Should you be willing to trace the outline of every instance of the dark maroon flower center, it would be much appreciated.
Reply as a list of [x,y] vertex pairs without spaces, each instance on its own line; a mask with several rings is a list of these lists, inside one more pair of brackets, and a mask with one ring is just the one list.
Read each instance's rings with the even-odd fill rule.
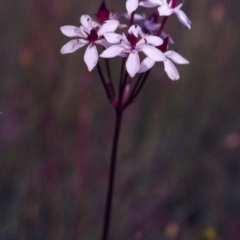
[[135,48],[136,44],[138,41],[137,36],[136,38],[133,34],[129,34],[128,36],[128,40],[130,43],[132,48],[134,49]]
[[87,38],[87,40],[91,42],[95,42],[98,38],[98,35],[95,29],[92,29],[90,32],[90,33]]

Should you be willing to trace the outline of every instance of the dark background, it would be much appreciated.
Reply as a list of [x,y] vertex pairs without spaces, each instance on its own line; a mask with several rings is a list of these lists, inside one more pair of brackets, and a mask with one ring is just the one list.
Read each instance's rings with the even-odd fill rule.
[[[240,128],[239,29],[239,0],[186,0],[183,9],[192,21],[192,31],[180,24],[175,16],[171,17],[167,23],[166,29],[174,38],[179,52],[190,61],[190,65],[178,66],[181,78],[177,83],[169,80],[160,65],[152,70],[147,83],[135,104],[126,111],[121,135],[110,238],[116,240],[240,240]],[[1,3],[0,12],[0,183],[0,240],[27,240],[99,240],[101,231],[114,118],[114,113],[106,99],[96,69],[89,73],[83,61],[83,48],[70,55],[62,55],[58,52],[69,39],[61,34],[59,27],[65,25],[78,25],[80,14],[92,14],[97,11],[100,1],[54,0],[5,0]],[[109,1],[106,5],[118,11],[125,11],[125,1]],[[118,74],[120,61],[114,60],[114,68]]]

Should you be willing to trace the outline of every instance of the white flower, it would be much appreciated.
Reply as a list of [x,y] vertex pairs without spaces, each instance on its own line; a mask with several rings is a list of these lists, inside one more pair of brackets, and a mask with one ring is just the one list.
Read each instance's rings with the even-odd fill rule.
[[[139,14],[134,14],[134,21],[138,22],[144,33],[149,33],[157,31],[160,27],[161,25],[162,24],[157,22],[159,14],[157,13],[159,12],[155,12],[147,18],[147,17],[145,13]],[[173,39],[167,34],[163,31],[161,31],[160,37],[163,39],[167,37],[169,37],[169,41],[172,45],[174,43]],[[124,15],[126,19],[130,19],[130,16],[127,14]]]
[[[160,45],[164,42],[160,37],[149,35],[145,35],[141,29],[138,25],[134,25],[129,28],[128,32],[129,34],[127,39],[124,34],[122,35],[114,33],[107,33],[103,35],[109,43],[114,44],[105,50],[100,56],[104,58],[111,58],[115,57],[119,55],[128,55],[126,63],[126,68],[129,75],[133,78],[140,69],[140,65],[139,52],[143,52],[146,56],[155,61],[163,61],[165,58],[164,54],[160,50],[155,47]],[[138,42],[138,35],[140,34],[142,38]]]
[[160,17],[161,16],[168,16],[172,14],[176,14],[180,22],[184,25],[190,29],[191,27],[191,22],[186,15],[180,8],[181,8],[183,4],[179,4],[179,5],[173,8],[171,6],[171,0],[170,3],[166,3],[168,2],[165,0],[165,3],[161,5],[158,9]]
[[[174,62],[178,64],[187,64],[190,62],[181,56],[181,55],[174,51],[170,50],[164,53],[165,57],[164,61],[163,59],[164,69],[168,76],[171,80],[178,80],[180,77],[178,71],[173,63]],[[141,73],[147,71],[151,68],[152,68],[155,63],[156,62],[148,57],[141,62],[140,68],[138,72]]]
[[191,27],[191,22],[186,15],[180,8],[181,8],[183,4],[179,4],[178,6],[174,7],[172,7],[172,2],[171,0],[168,4],[167,0],[147,0],[140,2],[139,5],[148,8],[157,7],[158,5],[158,11],[160,16],[169,16],[173,14],[176,14],[180,22],[184,25],[190,29]]
[[126,7],[128,15],[131,15],[133,11],[134,12],[136,10],[139,4],[139,1],[137,0],[127,0],[126,3]]
[[71,53],[88,44],[87,48],[84,55],[84,60],[87,66],[90,72],[96,65],[98,61],[98,54],[97,49],[95,45],[98,44],[106,46],[106,40],[102,37],[104,33],[113,32],[118,28],[119,22],[116,20],[108,20],[96,31],[92,22],[91,16],[86,15],[82,15],[80,21],[82,26],[78,27],[72,26],[62,26],[60,29],[65,36],[72,37],[79,37],[79,38],[71,40],[62,47],[61,52],[62,54]]

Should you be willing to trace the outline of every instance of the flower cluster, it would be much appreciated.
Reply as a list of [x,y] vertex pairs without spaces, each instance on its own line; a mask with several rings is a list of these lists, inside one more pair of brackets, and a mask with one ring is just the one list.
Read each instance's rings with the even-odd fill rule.
[[[169,3],[168,0],[145,0],[140,2],[137,0],[126,0],[126,7],[127,13],[120,13],[108,12],[104,0],[96,14],[96,22],[88,15],[82,15],[80,18],[80,25],[75,27],[70,25],[64,26],[60,28],[64,35],[75,38],[64,45],[61,50],[61,54],[71,53],[85,46],[87,46],[84,56],[84,60],[90,72],[98,64],[99,58],[111,58],[118,57],[126,59],[126,71],[132,79],[136,74],[145,72],[151,69],[156,62],[163,62],[165,71],[170,79],[174,80],[178,80],[180,76],[173,62],[179,64],[185,64],[190,63],[174,50],[168,50],[170,43],[174,43],[171,37],[163,31],[167,18],[171,15],[175,14],[184,26],[191,28],[191,23],[185,13],[181,10],[182,4],[176,5],[177,0],[171,0]],[[148,17],[144,14],[138,14],[135,12],[139,6],[145,8],[155,8],[156,10]],[[100,55],[98,54],[97,45],[100,45],[104,48]],[[120,23],[119,18],[128,20],[129,24]],[[145,58],[141,60],[140,52],[144,54]],[[162,20],[158,21],[159,17]]]

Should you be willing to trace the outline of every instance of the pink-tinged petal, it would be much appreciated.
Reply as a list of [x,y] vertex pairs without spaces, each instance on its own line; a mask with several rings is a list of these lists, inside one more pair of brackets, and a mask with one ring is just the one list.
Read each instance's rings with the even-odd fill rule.
[[80,26],[78,30],[76,31],[78,32],[84,37],[82,38],[87,38],[88,36],[88,34],[83,30],[85,30],[83,26]]
[[92,20],[90,16],[88,15],[82,15],[80,19],[80,21],[82,25],[88,32],[89,34],[90,32],[90,31],[92,28]]
[[119,34],[113,33],[105,33],[104,36],[107,41],[112,44],[115,44],[120,43],[120,42],[123,38],[123,36]]
[[[139,14],[135,13],[134,16],[134,21],[141,21],[146,19],[146,17],[145,13]],[[129,14],[128,16],[127,14],[127,18],[130,18]]]
[[110,48],[108,47],[112,46],[112,44],[105,40],[107,39],[104,38],[96,41],[95,40],[95,44],[99,44],[105,47],[106,48]]
[[138,0],[127,0],[126,4],[126,8],[129,16],[130,14],[131,16],[132,12],[133,12],[137,9],[138,5]]
[[121,29],[127,28],[129,26],[125,24],[119,24],[118,28]]
[[139,7],[140,6],[147,8],[153,8],[158,6],[158,5],[153,3],[149,1],[143,1],[139,3]]
[[164,53],[164,55],[168,58],[172,60],[174,62],[178,64],[188,64],[189,62],[188,60],[184,58],[178,53],[174,51],[170,50]]
[[167,58],[165,56],[160,50],[153,46],[148,45],[144,45],[141,47],[141,51],[148,57],[155,61],[163,61]]
[[126,67],[127,71],[131,77],[132,78],[134,77],[139,70],[140,66],[140,61],[139,56],[137,52],[130,52],[130,53],[126,62]]
[[136,47],[137,49],[141,49],[142,46],[147,44],[146,43],[146,42],[144,38],[142,38],[137,42]]
[[101,26],[101,24],[97,23],[99,22],[93,21],[92,22],[92,28],[97,28]]
[[147,57],[142,61],[142,62],[140,66],[140,68],[138,72],[138,73],[142,73],[147,71],[153,67],[155,63],[155,61]]
[[173,9],[178,10],[184,5],[182,3],[180,4]]
[[167,5],[167,0],[147,0],[158,5],[159,6],[163,5]]
[[68,37],[84,37],[84,35],[83,35],[78,27],[68,25],[66,26],[62,26],[60,29],[63,34]]
[[105,21],[99,29],[98,32],[98,36],[102,36],[104,34],[108,32],[114,32],[117,28],[119,25],[119,21],[117,20],[108,20],[106,21]]
[[100,57],[107,58],[112,58],[117,56],[122,52],[123,52],[124,49],[118,45],[113,45],[111,46],[105,50],[104,50],[100,56]]
[[125,34],[123,32],[122,34],[123,38],[123,42],[124,42],[128,45],[130,46],[130,42],[128,40]]
[[177,16],[179,20],[182,24],[190,29],[191,29],[191,22],[183,11],[179,9],[180,10],[176,10],[175,8],[174,12]]
[[128,33],[131,34],[132,34],[136,37],[137,37],[139,36],[137,35],[142,33],[142,30],[140,26],[136,24],[134,25],[133,25],[129,28]]
[[74,52],[88,43],[88,41],[81,39],[75,39],[73,40],[72,40],[68,42],[62,47],[60,52],[63,54],[71,53]]
[[164,67],[165,71],[170,79],[173,80],[178,80],[180,77],[178,72],[176,68],[172,62],[168,59],[167,59],[162,63],[164,63]]
[[125,58],[127,55],[125,52],[122,52],[117,56]]
[[173,9],[171,7],[170,9],[168,5],[162,5],[164,6],[160,6],[158,9],[159,15],[162,16],[169,16],[173,13]]
[[159,6],[159,4],[157,4],[151,1],[145,0],[147,1],[143,1],[139,3],[139,7],[140,6],[147,8],[151,8]]
[[89,44],[85,52],[84,56],[84,60],[87,66],[89,71],[90,71],[97,65],[98,59],[98,54],[97,49],[95,45]]
[[115,19],[117,19],[123,15],[125,15],[123,13],[119,12],[110,12],[109,17],[110,20]]
[[163,41],[160,37],[149,35],[145,37],[146,40],[148,44],[155,46],[158,46],[162,44],[163,42]]

